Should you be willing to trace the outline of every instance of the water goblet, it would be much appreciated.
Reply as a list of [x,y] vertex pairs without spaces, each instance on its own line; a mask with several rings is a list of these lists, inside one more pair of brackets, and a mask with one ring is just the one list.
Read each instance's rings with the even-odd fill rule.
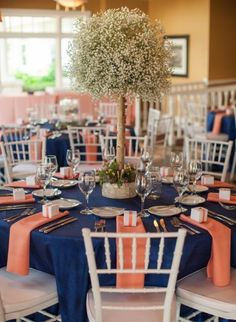
[[145,199],[151,191],[152,187],[152,183],[150,174],[146,172],[142,171],[138,171],[136,175],[135,182],[135,188],[138,195],[140,196],[141,200],[141,208],[140,217],[148,217],[149,215],[149,213],[145,212],[144,209],[144,205]]
[[170,159],[170,163],[171,167],[174,171],[174,169],[179,169],[183,167],[183,152],[171,152]]
[[85,195],[86,203],[86,208],[81,211],[81,214],[87,214],[87,215],[92,213],[89,208],[88,205],[89,200],[89,196],[92,192],[94,189],[96,184],[95,177],[95,173],[92,169],[92,171],[86,171],[80,174],[78,182],[79,188],[81,192]]
[[105,147],[102,152],[103,160],[106,163],[108,163],[114,160],[115,156],[115,148],[112,146],[108,147]]
[[160,197],[162,189],[162,179],[160,173],[160,168],[158,167],[151,167],[149,170],[149,172],[151,179],[152,188],[150,194],[148,195],[148,199],[156,200]]
[[141,162],[143,166],[143,167],[146,171],[151,166],[152,162],[153,155],[153,151],[151,147],[147,147],[146,149],[142,149],[141,154]]
[[67,163],[72,170],[73,174],[74,175],[77,171],[77,169],[80,163],[80,152],[79,150],[75,150],[74,152],[71,150],[67,150],[66,157]]
[[41,163],[37,169],[36,174],[36,179],[39,184],[42,185],[43,189],[43,196],[41,203],[43,204],[47,203],[46,190],[47,185],[49,184],[51,179],[52,173],[50,167],[50,165],[43,163],[42,164]]
[[183,195],[187,188],[189,181],[189,179],[187,171],[184,169],[178,169],[174,171],[173,182],[173,184],[178,194],[178,197],[174,201],[179,203],[179,207],[182,211],[182,207],[180,206],[180,202]]
[[191,191],[193,195],[196,194],[196,186],[197,180],[199,180],[202,174],[202,165],[200,161],[196,160],[190,160],[190,161],[188,164],[188,169],[189,183],[193,183],[192,184],[191,188],[189,185],[189,190]]
[[58,168],[58,166],[57,157],[54,155],[49,155],[45,156],[43,163],[48,165],[50,170],[52,174],[52,176],[55,174]]

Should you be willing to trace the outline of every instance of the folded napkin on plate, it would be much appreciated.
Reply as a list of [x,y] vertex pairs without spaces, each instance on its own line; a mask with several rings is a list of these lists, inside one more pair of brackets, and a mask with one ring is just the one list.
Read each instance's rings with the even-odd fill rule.
[[[204,186],[206,186],[210,188],[236,188],[236,185],[231,184],[226,182],[216,181],[215,180],[214,184],[204,184]],[[199,182],[198,180],[197,184],[202,185],[200,180]]]
[[[145,276],[141,273],[129,274],[125,274],[121,273],[116,275],[116,288],[144,288],[144,280]],[[124,219],[123,216],[116,216],[116,232],[128,233],[132,232],[133,233],[146,233],[144,226],[140,217],[138,217],[137,226],[124,226],[123,223]],[[127,238],[128,239],[123,239],[123,252],[124,268],[129,269],[127,268],[132,268],[132,240]],[[137,241],[137,247],[136,260],[137,268],[142,269],[144,268],[145,255],[146,239],[144,238],[138,238]],[[119,252],[117,251],[117,268],[119,268]],[[118,251],[118,243],[117,245],[117,249]]]
[[216,113],[215,115],[213,127],[212,132],[214,134],[219,134],[221,132],[221,128],[222,118],[227,114],[224,112],[218,112],[220,113]]
[[59,172],[58,172],[53,175],[53,176],[59,179],[70,179],[68,180],[77,179],[79,177],[79,173],[78,173],[75,175],[69,176],[65,176],[63,175]]
[[208,231],[212,237],[212,243],[211,256],[207,266],[207,272],[208,278],[211,278],[215,286],[227,286],[230,282],[230,259],[231,249],[230,251],[231,243],[231,230],[223,224],[213,219],[208,218],[207,222],[201,223],[193,220],[189,217],[183,214],[179,217],[183,220],[189,223],[197,226]]
[[31,216],[23,218],[12,225],[10,229],[9,246],[8,250],[7,271],[13,273],[20,275],[28,275],[29,271],[30,235],[31,231],[40,226],[60,218],[68,214],[68,210],[64,212],[60,212],[59,215],[52,217],[54,218],[43,217],[41,212]]
[[22,181],[22,180],[20,181],[14,181],[4,185],[7,187],[19,188],[23,188],[36,189],[38,189],[42,186],[38,185],[27,185],[26,181]]
[[27,195],[26,195],[24,200],[14,200],[13,196],[1,196],[0,199],[0,205],[9,205],[20,204],[31,203],[35,202],[35,200],[32,195],[33,194],[29,194]]
[[230,200],[220,199],[219,198],[219,193],[208,193],[207,199],[208,201],[217,202],[221,201],[225,203],[230,204],[236,205],[236,196],[232,195],[231,196]]

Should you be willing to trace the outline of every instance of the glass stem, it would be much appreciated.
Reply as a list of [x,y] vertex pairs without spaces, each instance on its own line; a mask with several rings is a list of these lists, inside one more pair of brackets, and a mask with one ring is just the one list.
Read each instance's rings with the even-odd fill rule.
[[46,203],[47,202],[46,195],[46,184],[44,184],[43,187],[43,202]]
[[89,194],[87,194],[85,195],[86,203],[86,210],[89,210],[88,206],[89,198]]
[[144,207],[145,197],[141,197],[141,217],[145,216],[144,215]]

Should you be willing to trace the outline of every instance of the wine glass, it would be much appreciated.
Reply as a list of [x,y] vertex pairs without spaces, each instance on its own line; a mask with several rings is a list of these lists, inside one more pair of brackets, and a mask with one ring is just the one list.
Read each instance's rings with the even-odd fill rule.
[[174,171],[174,169],[179,169],[183,167],[183,152],[171,152],[170,159],[170,163],[171,167]]
[[152,186],[151,191],[148,197],[148,199],[156,200],[160,197],[162,189],[162,179],[160,173],[160,168],[158,167],[152,167],[149,169],[149,173],[151,178],[151,182]]
[[150,167],[152,163],[153,151],[151,147],[147,147],[146,149],[142,149],[141,154],[141,163],[143,164],[143,168],[146,170]]
[[144,205],[145,199],[151,191],[152,187],[152,183],[150,174],[146,172],[142,171],[138,171],[136,175],[135,182],[135,188],[137,193],[140,197],[141,199],[141,208],[140,217],[148,217],[150,213],[146,213],[144,210]]
[[67,150],[66,157],[67,163],[72,170],[74,176],[75,171],[76,173],[77,168],[80,163],[80,152],[79,150],[75,150],[74,152],[71,150]]
[[115,148],[112,146],[108,147],[105,147],[102,152],[103,157],[103,161],[106,163],[113,161],[115,157]]
[[[187,171],[184,169],[178,169],[174,171],[173,182],[173,184],[178,194],[178,196],[176,199],[177,202],[180,203],[182,197],[187,188],[189,181],[189,179]],[[182,209],[180,205],[179,207]]]
[[196,160],[190,160],[190,162],[188,164],[188,170],[189,182],[193,184],[192,185],[191,188],[189,185],[189,188],[193,195],[196,194],[196,186],[197,180],[199,180],[202,174],[202,165],[200,161]]
[[79,187],[81,191],[85,196],[86,202],[86,208],[80,212],[82,213],[80,214],[90,214],[92,213],[89,208],[88,206],[89,196],[91,194],[95,187],[96,182],[95,179],[95,173],[92,169],[92,171],[86,171],[80,174],[78,182]]
[[41,202],[43,204],[47,203],[46,192],[46,188],[49,183],[51,179],[52,173],[49,164],[41,163],[37,169],[36,175],[36,179],[39,184],[43,186],[43,198]]

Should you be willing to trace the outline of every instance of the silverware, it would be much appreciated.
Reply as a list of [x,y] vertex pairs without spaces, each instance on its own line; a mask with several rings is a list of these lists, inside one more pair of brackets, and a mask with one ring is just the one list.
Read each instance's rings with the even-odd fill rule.
[[153,222],[154,227],[156,228],[157,232],[160,232],[160,229],[158,221],[155,219]]
[[160,224],[164,232],[168,232],[168,230],[167,230],[165,222],[163,218],[160,219]]
[[232,210],[236,210],[236,206],[231,205],[227,205],[219,201],[219,204],[225,209],[231,211]]
[[71,217],[70,220],[68,220],[64,222],[58,224],[54,226],[43,231],[45,234],[49,233],[68,224],[78,220],[77,218]]
[[211,210],[208,210],[208,214],[210,214],[214,215],[214,216],[222,219],[233,224],[236,224],[236,220],[232,219],[228,217],[218,213]]
[[105,220],[102,219],[96,222],[95,223],[95,232],[100,232],[98,231],[104,232],[105,228]]
[[223,223],[227,224],[231,226],[232,226],[236,225],[232,222],[218,216],[214,215],[213,215],[208,212],[208,217],[212,218],[213,219],[217,219]]
[[23,204],[13,205],[0,206],[0,211],[5,211],[12,210],[23,209],[31,207],[35,205],[35,201],[34,203],[27,203]]
[[37,208],[33,208],[31,209],[27,209],[20,214],[14,215],[16,216],[11,216],[9,219],[9,217],[4,219],[7,223],[8,221],[8,223],[24,217],[33,215],[35,213],[36,209]]
[[197,234],[198,234],[201,232],[196,229],[180,221],[177,217],[173,217],[171,220],[171,224],[175,227],[177,228],[181,228],[182,227],[186,229],[188,233],[192,235]]
[[66,218],[64,217],[56,221],[52,222],[51,223],[46,225],[39,229],[39,232],[43,232],[48,229],[53,227],[54,226],[58,225],[59,223],[63,223],[71,219],[71,218],[75,218],[73,217],[68,217],[68,215],[66,215]]
[[30,208],[25,209],[22,213],[18,214],[15,214],[6,218],[3,218],[3,221],[6,221],[11,220],[20,215],[23,215],[27,213],[32,209]]

